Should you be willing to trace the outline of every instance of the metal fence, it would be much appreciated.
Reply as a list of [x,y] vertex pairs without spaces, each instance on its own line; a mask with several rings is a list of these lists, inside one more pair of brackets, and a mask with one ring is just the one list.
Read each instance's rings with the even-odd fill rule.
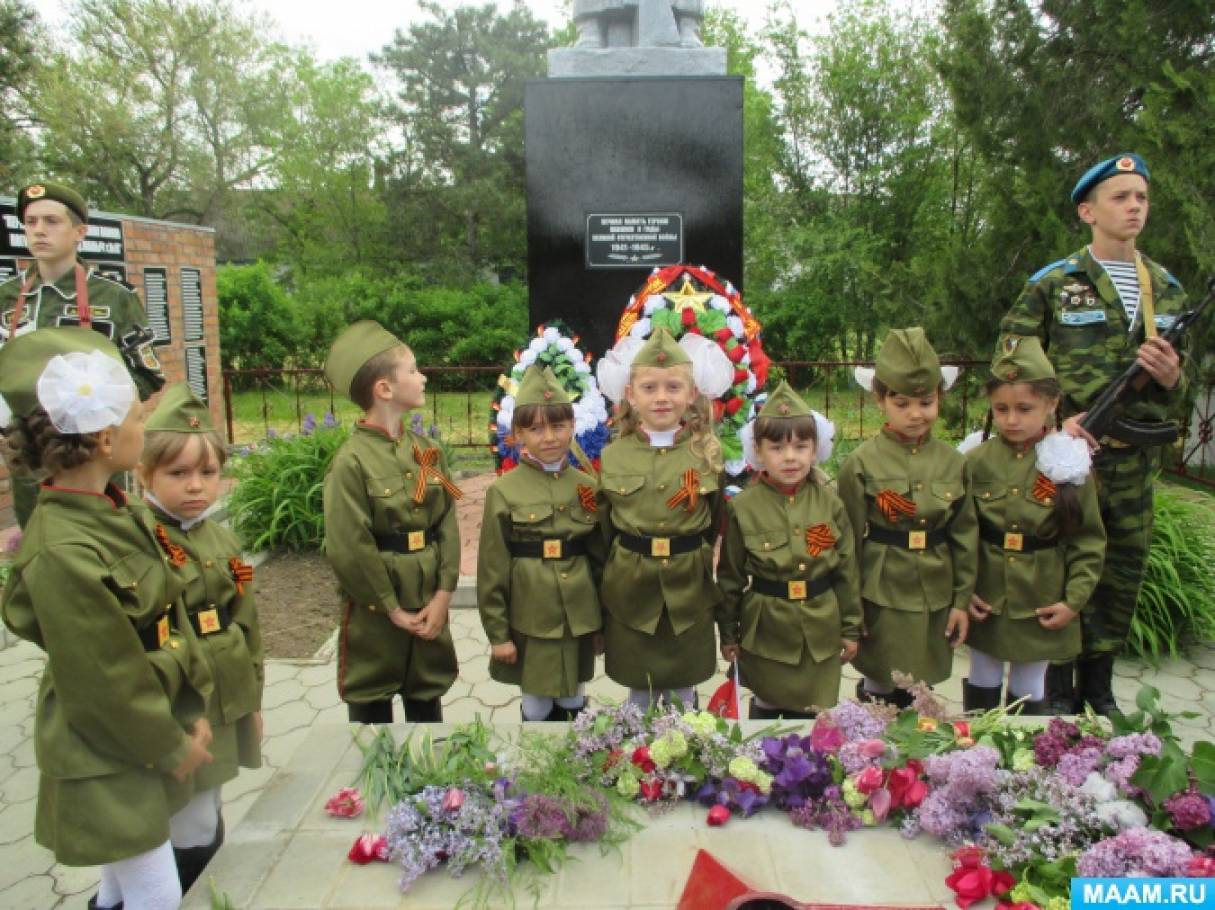
[[[324,421],[326,413],[341,421],[356,418],[359,410],[331,388],[320,369],[278,369],[274,370],[223,370],[223,395],[228,438],[234,446],[248,445],[270,436],[301,432]],[[442,438],[445,444],[458,449],[485,449],[490,437],[492,400],[502,368],[482,365],[424,366],[419,367],[428,379],[428,402],[421,418],[415,417],[415,426]],[[872,367],[872,361],[826,361],[794,360],[773,363],[813,406],[837,424],[837,442],[854,443],[874,434],[883,420],[871,396],[860,389],[851,376],[856,366]],[[1215,488],[1215,381],[1204,385],[1180,445],[1166,457],[1165,470]],[[942,400],[941,436],[956,440],[982,425],[988,410],[982,388],[986,375],[987,360],[944,361],[963,368],[957,384]]]

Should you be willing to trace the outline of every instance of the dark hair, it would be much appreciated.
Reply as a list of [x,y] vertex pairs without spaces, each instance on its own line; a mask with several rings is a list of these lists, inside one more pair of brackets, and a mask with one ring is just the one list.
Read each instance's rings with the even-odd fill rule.
[[[813,442],[817,449],[818,439],[817,423],[812,415],[802,415],[790,418],[770,417],[759,417],[755,419],[753,431],[755,445],[757,452],[760,440],[764,440],[774,443],[783,443],[794,439]],[[806,479],[810,484],[817,483],[816,471],[813,465]]]
[[560,422],[572,422],[574,418],[574,406],[569,403],[557,403],[553,404],[528,404],[516,406],[512,416],[512,431],[516,431],[521,428],[529,428],[540,422],[547,424],[552,424]]
[[30,415],[14,418],[8,427],[0,431],[2,437],[5,460],[12,468],[38,476],[53,475],[57,472],[79,467],[92,459],[98,443],[96,434],[77,434],[63,433],[56,429],[44,409],[39,405]]
[[[1054,512],[1059,536],[1064,537],[1070,536],[1081,527],[1082,513],[1078,491],[1072,484],[1060,484],[1056,489]],[[1057,378],[1050,377],[1021,383],[1029,386],[1033,395],[1057,402],[1061,401],[1062,393],[1061,386]],[[985,382],[984,389],[989,398],[999,388],[1003,386],[1017,384],[1016,380],[1005,380],[993,375]],[[993,418],[993,411],[989,408],[985,426],[984,439],[990,434]],[[1056,410],[1056,429],[1058,429],[1058,411]]]
[[375,383],[391,375],[404,351],[408,350],[407,346],[401,345],[384,351],[370,358],[355,374],[350,385],[350,399],[364,411],[370,410],[374,402],[373,390]]

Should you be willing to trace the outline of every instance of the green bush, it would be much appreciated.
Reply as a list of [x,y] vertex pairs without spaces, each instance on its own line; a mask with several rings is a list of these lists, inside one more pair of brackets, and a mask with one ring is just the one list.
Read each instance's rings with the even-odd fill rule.
[[1209,506],[1186,497],[1160,484],[1155,493],[1155,524],[1144,583],[1139,598],[1126,648],[1127,652],[1153,662],[1163,657],[1176,657],[1188,642],[1215,640],[1215,576],[1210,572],[1215,555],[1215,523]]
[[226,369],[273,369],[297,365],[300,345],[300,328],[296,323],[294,305],[276,282],[265,262],[250,265],[221,267],[217,272],[217,291],[220,313],[220,336],[223,365]]
[[319,548],[324,538],[323,502],[322,493],[325,474],[332,459],[350,432],[341,426],[288,437],[270,438],[234,460],[233,473],[238,481],[227,502],[232,526],[246,548],[256,551],[271,548],[298,550]]

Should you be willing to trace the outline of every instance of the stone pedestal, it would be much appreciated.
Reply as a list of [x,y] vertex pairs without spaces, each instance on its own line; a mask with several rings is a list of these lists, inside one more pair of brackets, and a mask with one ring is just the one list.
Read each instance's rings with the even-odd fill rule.
[[724,48],[704,48],[615,47],[602,49],[586,48],[559,48],[548,51],[548,69],[551,78],[662,76],[676,75],[699,76],[723,76],[726,72],[726,52]]
[[[583,337],[583,347],[599,357],[611,345],[619,314],[653,268],[680,262],[707,266],[742,289],[743,79],[729,76],[657,77],[639,78],[574,78],[528,82],[525,92],[525,127],[528,215],[528,276],[531,324],[560,317]],[[720,49],[630,48],[576,53],[660,58],[676,54],[721,53]]]

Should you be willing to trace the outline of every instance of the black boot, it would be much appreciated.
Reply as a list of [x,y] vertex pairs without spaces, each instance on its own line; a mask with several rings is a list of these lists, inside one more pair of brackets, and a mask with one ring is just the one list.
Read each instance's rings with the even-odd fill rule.
[[1078,663],[1078,670],[1081,701],[1091,706],[1094,712],[1102,716],[1108,717],[1115,711],[1119,710],[1112,692],[1112,680],[1114,657],[1112,651],[1081,657]]
[[1049,665],[1045,680],[1045,700],[1050,715],[1071,715],[1077,713],[1075,677],[1076,665],[1073,660],[1065,663]]
[[554,702],[554,707],[548,719],[563,722],[572,722],[586,706],[586,700],[584,697],[581,705],[574,707],[564,707]]
[[[1018,714],[1025,717],[1034,716],[1053,716],[1053,712],[1051,702],[1045,698],[1037,701],[1030,700],[1022,701],[1018,710]],[[1009,693],[1007,702],[1011,704],[1024,696],[1015,696]]]
[[771,708],[760,705],[754,697],[750,701],[747,716],[749,720],[776,720],[780,718],[781,713],[779,709]]
[[189,848],[174,848],[174,854],[183,896],[187,893],[201,875],[224,841],[225,828],[222,816],[220,813],[215,836],[210,844]]
[[416,700],[403,697],[406,722],[416,723],[442,723],[441,701],[438,697],[428,700]]
[[973,685],[968,679],[963,679],[963,708],[964,712],[980,711],[984,712],[996,708],[1001,704],[1002,686],[986,687]]
[[375,724],[391,724],[393,720],[393,708],[391,699],[364,703],[348,703],[348,718],[350,723]]
[[875,696],[864,688],[864,678],[857,680],[855,692],[855,700],[860,703],[874,702]]
[[94,894],[87,902],[87,910],[123,910],[124,903],[120,902],[114,905],[107,907],[101,907],[98,903],[98,894]]

